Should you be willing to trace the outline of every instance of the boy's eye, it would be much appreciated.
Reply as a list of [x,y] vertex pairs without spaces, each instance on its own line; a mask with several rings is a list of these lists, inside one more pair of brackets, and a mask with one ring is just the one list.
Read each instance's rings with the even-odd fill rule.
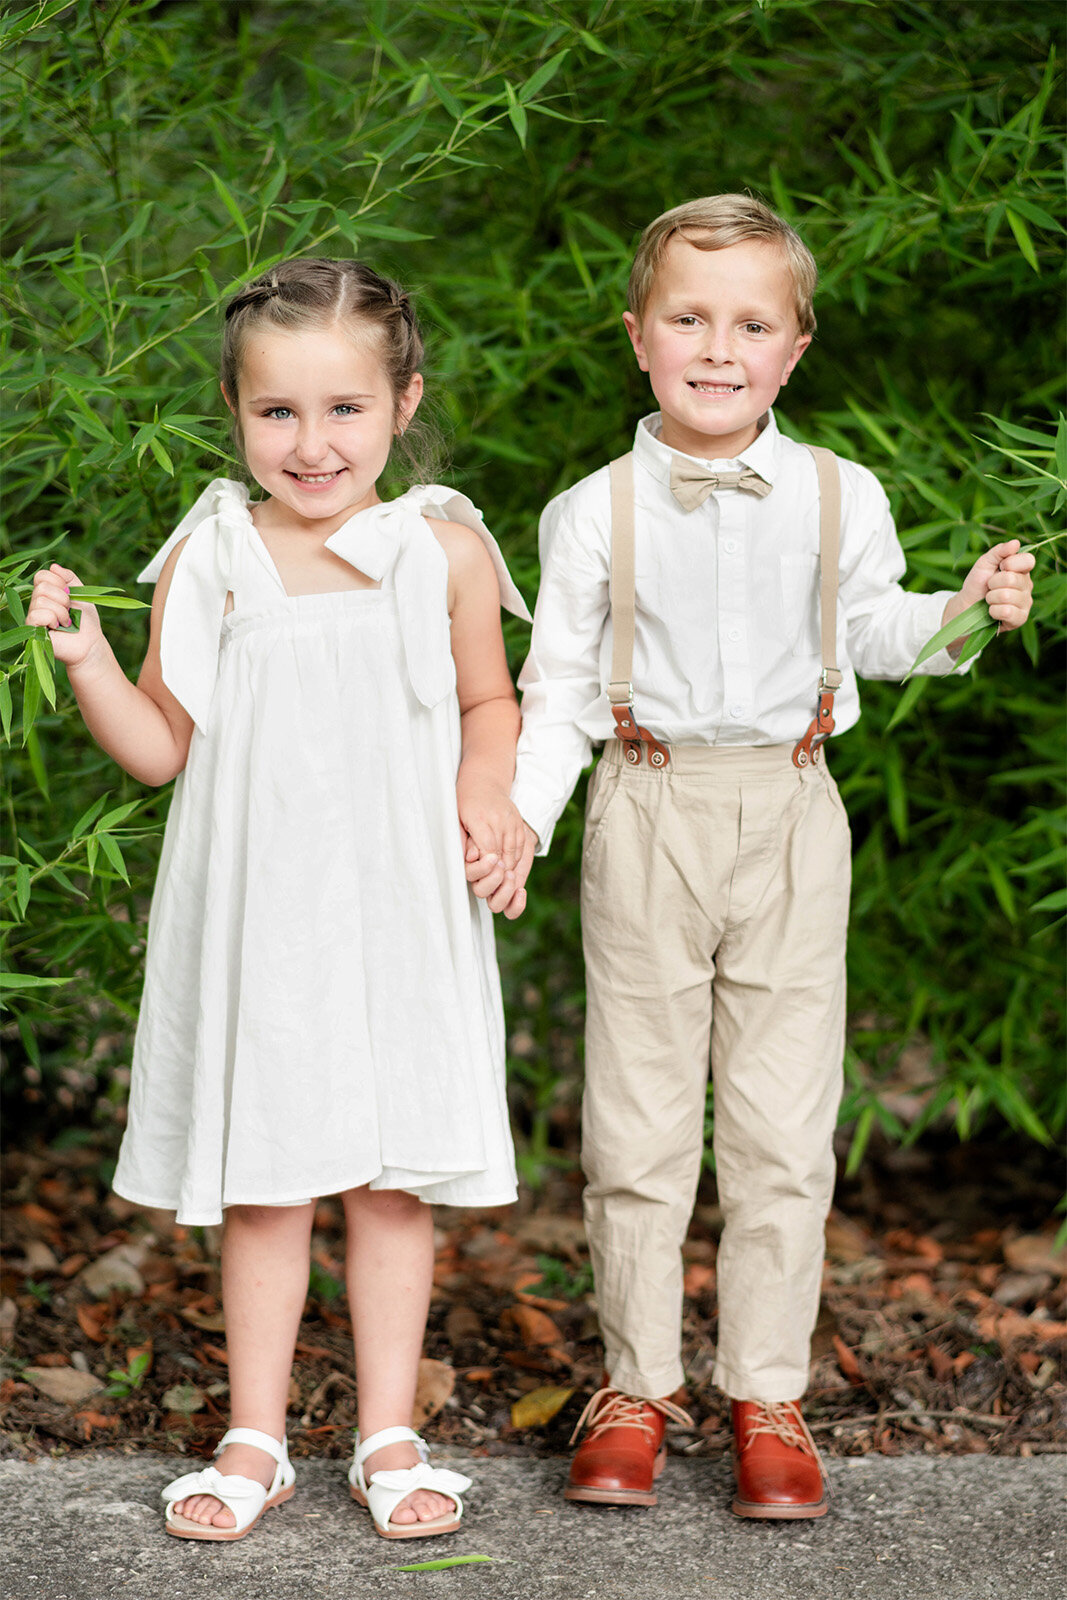
[[696,316],[692,314],[683,314],[676,319],[678,325],[688,327],[696,326],[698,320]]
[[749,322],[744,325],[746,332],[755,333],[761,333],[767,331],[764,325],[757,322]]

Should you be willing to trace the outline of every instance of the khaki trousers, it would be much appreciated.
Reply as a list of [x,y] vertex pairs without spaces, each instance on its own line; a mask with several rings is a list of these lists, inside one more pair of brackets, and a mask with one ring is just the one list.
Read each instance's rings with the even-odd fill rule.
[[681,1382],[682,1247],[694,1203],[704,1144],[709,1046],[714,1088],[714,1149],[724,1226],[718,1257],[719,1336],[714,1380],[732,1399],[798,1399],[807,1388],[811,1333],[818,1310],[825,1222],[835,1180],[832,1139],[841,1092],[845,1006],[845,950],[850,880],[850,837],[846,814],[824,759],[801,772],[792,765],[790,747],[674,747],[667,770],[627,766],[615,741],[609,744],[590,784],[583,859],[582,915],[587,981],[586,1079],[583,1106],[584,1205],[608,1370],[614,1388],[649,1398],[670,1394]]

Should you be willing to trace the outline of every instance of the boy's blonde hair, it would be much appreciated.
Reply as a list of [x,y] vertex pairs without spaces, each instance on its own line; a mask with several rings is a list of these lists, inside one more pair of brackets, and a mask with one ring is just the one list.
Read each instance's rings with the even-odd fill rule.
[[812,304],[817,278],[816,260],[793,228],[762,202],[745,194],[727,193],[692,200],[663,213],[646,228],[638,246],[628,284],[627,300],[629,311],[640,319],[644,312],[658,268],[669,240],[679,232],[691,245],[702,250],[718,250],[752,239],[779,244],[786,257],[794,283],[796,313],[801,335],[814,333],[816,322]]

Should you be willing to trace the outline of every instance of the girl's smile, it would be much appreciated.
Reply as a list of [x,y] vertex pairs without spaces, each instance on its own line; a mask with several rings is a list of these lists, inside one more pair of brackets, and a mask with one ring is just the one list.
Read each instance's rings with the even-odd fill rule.
[[236,415],[248,470],[270,498],[257,510],[257,524],[281,530],[293,523],[326,539],[355,513],[380,501],[375,485],[385,465],[397,427],[410,419],[421,396],[421,378],[416,377],[397,405],[373,335],[355,339],[349,329],[331,325],[293,330],[260,327],[249,338],[242,357]]

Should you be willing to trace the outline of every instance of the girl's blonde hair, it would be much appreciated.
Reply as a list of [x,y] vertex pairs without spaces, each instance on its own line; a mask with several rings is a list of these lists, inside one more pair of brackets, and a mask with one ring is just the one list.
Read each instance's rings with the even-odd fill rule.
[[753,239],[775,243],[784,251],[793,280],[796,314],[801,334],[812,334],[817,326],[812,303],[817,280],[817,267],[813,256],[794,229],[762,202],[745,194],[728,193],[696,199],[669,210],[650,223],[641,237],[629,279],[627,296],[628,308],[638,319],[642,316],[652,290],[655,276],[670,238],[680,233],[688,243],[701,250],[717,250]]
[[[288,331],[344,323],[372,332],[391,387],[395,410],[424,359],[425,349],[411,298],[399,285],[358,260],[308,257],[284,260],[242,288],[226,305],[219,376],[230,405],[236,409],[244,347],[251,331],[266,326]],[[415,481],[433,482],[437,472],[438,441],[432,427],[419,416],[405,421],[396,442]],[[241,444],[239,427],[235,428],[237,443]]]

